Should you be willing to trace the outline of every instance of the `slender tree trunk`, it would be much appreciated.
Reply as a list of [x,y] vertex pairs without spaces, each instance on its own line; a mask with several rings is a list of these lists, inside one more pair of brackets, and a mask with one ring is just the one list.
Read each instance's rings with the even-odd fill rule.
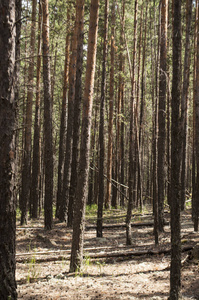
[[75,191],[77,184],[78,169],[79,147],[80,125],[81,110],[82,98],[82,84],[83,62],[83,51],[84,29],[84,1],[80,0],[77,5],[78,12],[77,21],[78,26],[77,41],[77,53],[76,76],[75,88],[74,109],[73,133],[72,157],[71,170],[70,179],[69,196],[68,219],[68,226],[72,227],[73,217],[73,207],[75,196]]
[[39,188],[41,172],[41,153],[40,132],[41,127],[40,120],[40,92],[41,70],[41,36],[42,30],[41,26],[42,22],[41,17],[42,12],[41,11],[41,2],[39,5],[39,10],[38,31],[38,36],[37,67],[37,73],[36,94],[35,114],[34,133],[33,153],[32,174],[31,199],[32,209],[31,208],[32,215],[31,213],[32,218],[37,218],[38,214],[39,194]]
[[101,92],[100,114],[99,138],[100,150],[99,174],[99,191],[98,202],[97,223],[97,237],[102,237],[102,220],[103,215],[104,193],[104,153],[105,155],[104,146],[104,111],[105,103],[106,81],[106,74],[107,54],[107,50],[108,28],[108,22],[109,4],[109,0],[105,1],[104,23],[104,37],[103,54],[102,71]]
[[81,139],[80,154],[79,170],[74,211],[73,231],[72,242],[71,258],[70,263],[70,272],[73,272],[77,270],[81,269],[83,258],[83,247],[85,219],[85,210],[87,191],[88,179],[89,161],[90,139],[91,120],[92,112],[92,108],[93,92],[94,84],[95,66],[96,58],[97,40],[98,22],[99,4],[99,0],[91,0],[90,13],[89,33],[88,40],[87,65],[86,70],[85,85],[83,106]]
[[180,120],[179,107],[180,109],[181,85],[181,0],[173,0],[173,69],[172,92],[172,97],[171,106],[172,110],[171,121],[172,121],[171,126],[171,258],[170,281],[170,300],[175,300],[179,299],[180,295],[181,283],[181,229],[180,212],[181,208],[180,197],[180,168],[181,156],[180,158],[181,150],[181,143]]
[[192,0],[187,0],[186,3],[186,39],[185,50],[184,61],[183,82],[183,87],[181,103],[181,108],[182,114],[181,112],[182,132],[182,159],[181,180],[181,210],[184,210],[186,197],[186,183],[187,163],[186,159],[187,149],[187,127],[188,105],[188,97],[189,85],[190,63],[190,32],[191,28],[192,10]]
[[129,198],[127,210],[126,223],[126,242],[127,246],[132,244],[131,223],[131,219],[133,204],[133,198],[136,179],[135,181],[136,174],[135,165],[135,138],[133,132],[134,134],[134,121],[135,89],[135,81],[134,83],[135,77],[135,64],[136,64],[135,60],[136,56],[137,40],[137,15],[138,3],[139,2],[135,1],[134,12],[134,33],[133,37],[134,41],[133,42],[133,57],[131,75],[131,89],[130,110],[130,133],[129,154]]
[[[197,17],[197,24],[196,22],[197,30],[197,43],[196,62],[196,86],[195,84],[196,89],[195,108],[195,117],[196,115],[195,124],[195,131],[196,151],[196,170],[197,168],[196,177],[195,196],[195,205],[194,210],[195,208],[194,217],[194,230],[197,231],[198,231],[199,211],[199,185],[198,187],[199,179],[199,21]],[[196,6],[197,12],[197,16],[199,16],[199,4],[197,1],[197,8]]]
[[[61,117],[60,130],[59,151],[58,173],[57,197],[56,208],[56,217],[60,216],[59,215],[59,211],[62,200],[63,177],[64,161],[64,150],[66,147],[66,117],[67,95],[69,82],[69,63],[70,55],[69,57],[70,43],[70,31],[67,27],[66,39],[65,54],[64,76],[63,90],[62,105]],[[70,8],[68,8],[67,17],[67,21],[69,27],[70,19]]]
[[15,69],[16,41],[16,29],[15,25],[17,20],[15,18],[20,15],[18,10],[19,8],[19,2],[15,4],[15,0],[2,0],[0,3],[0,56],[0,112],[0,143],[1,147],[0,156],[0,299],[17,299],[16,282],[15,278],[16,262],[15,258],[16,222],[16,209],[15,186],[15,152],[16,154],[15,137],[16,105],[15,100],[15,82],[16,78]]
[[46,229],[52,229],[53,215],[52,209],[53,199],[53,151],[52,128],[52,106],[51,91],[50,68],[49,42],[49,17],[48,4],[48,0],[42,0],[43,24],[43,71],[44,93],[44,159],[45,181],[45,187],[44,210],[44,220]]
[[62,200],[60,206],[59,214],[58,217],[60,221],[67,221],[68,206],[69,198],[69,187],[71,172],[72,147],[73,129],[74,106],[75,91],[76,73],[77,46],[77,31],[78,25],[77,27],[78,21],[78,5],[76,5],[76,18],[75,25],[72,37],[71,54],[70,58],[69,75],[69,84],[68,107],[67,129],[66,140],[66,148],[65,153],[64,170],[63,181]]
[[21,212],[21,226],[26,222],[27,206],[30,198],[31,182],[31,148],[32,136],[31,132],[32,126],[32,113],[33,91],[34,69],[34,63],[35,43],[35,39],[36,17],[36,10],[37,2],[36,0],[32,0],[32,18],[31,27],[30,50],[30,62],[28,70],[28,87],[27,98],[26,109],[25,132],[25,144],[23,164],[22,171],[22,189],[21,198],[22,196],[21,202],[22,206],[21,207],[22,211]]
[[160,232],[164,231],[164,207],[165,185],[165,153],[166,131],[166,99],[167,91],[166,93],[167,85],[167,27],[167,22],[168,18],[167,16],[168,8],[167,10],[168,4],[168,0],[163,0],[161,3],[161,15],[160,38],[160,63],[159,86],[159,95],[158,118],[158,126],[159,130],[158,135],[158,167],[157,165],[158,183],[158,228]]
[[114,8],[115,4],[113,0],[112,14],[111,19],[112,26],[111,27],[111,58],[110,77],[110,81],[109,110],[109,114],[108,135],[108,147],[107,168],[107,181],[106,190],[105,207],[106,209],[110,208],[111,204],[111,184],[112,174],[113,154],[113,111],[114,91],[114,71],[115,51],[115,10]]

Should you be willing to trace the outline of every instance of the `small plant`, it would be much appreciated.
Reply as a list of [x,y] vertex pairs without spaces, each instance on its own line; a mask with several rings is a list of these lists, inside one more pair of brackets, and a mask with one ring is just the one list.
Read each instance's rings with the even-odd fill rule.
[[105,265],[107,263],[98,261],[97,260],[96,264],[99,268],[100,274],[102,274],[102,269]]
[[29,284],[31,280],[34,280],[38,278],[39,274],[39,272],[36,266],[36,260],[35,249],[34,252],[28,263],[29,268],[28,271],[27,281]]

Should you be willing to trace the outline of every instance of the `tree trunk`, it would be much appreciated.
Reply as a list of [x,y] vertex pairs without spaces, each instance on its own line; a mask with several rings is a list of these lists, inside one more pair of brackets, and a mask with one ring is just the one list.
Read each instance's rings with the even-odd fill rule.
[[89,33],[88,40],[87,65],[86,70],[85,85],[83,106],[82,121],[81,143],[80,150],[80,155],[79,170],[75,201],[74,214],[73,228],[72,245],[70,267],[70,272],[73,272],[77,270],[81,269],[83,258],[83,247],[85,219],[85,210],[87,191],[88,179],[89,161],[90,139],[91,120],[92,112],[92,105],[94,84],[95,66],[96,58],[97,40],[98,22],[99,4],[99,0],[91,0],[90,13]]
[[134,83],[135,77],[136,52],[137,44],[137,15],[138,3],[139,2],[135,1],[134,12],[134,31],[133,40],[134,38],[133,45],[133,58],[132,62],[131,79],[131,89],[130,110],[130,130],[129,157],[129,197],[127,210],[126,223],[126,242],[127,246],[132,244],[131,223],[131,218],[133,205],[134,195],[135,182],[136,182],[135,178],[136,176],[135,171],[136,173],[135,166],[135,138],[133,132],[134,134],[134,121],[135,89],[135,81]]
[[192,10],[192,0],[187,0],[186,3],[186,40],[185,49],[184,62],[183,83],[183,87],[181,103],[181,118],[182,126],[181,124],[182,130],[182,159],[181,180],[181,210],[184,210],[185,206],[186,194],[186,183],[187,163],[186,159],[187,153],[187,127],[188,105],[188,97],[189,85],[190,63],[190,32],[191,28]]
[[52,128],[52,106],[51,91],[50,68],[49,43],[49,19],[48,4],[48,0],[42,0],[43,24],[43,71],[44,93],[44,159],[45,181],[45,187],[44,210],[44,220],[46,229],[51,229],[52,227],[53,215],[52,211],[53,197],[53,151]]
[[[199,184],[198,186],[199,178],[199,21],[197,17],[197,25],[196,23],[197,29],[197,40],[196,69],[196,89],[195,108],[195,113],[196,117],[195,122],[195,131],[196,151],[196,170],[197,168],[196,177],[195,198],[195,205],[194,224],[194,230],[197,231],[198,231],[199,208]],[[199,15],[199,2],[197,2],[197,8],[196,6],[197,12],[198,17]]]
[[104,35],[103,54],[102,71],[101,92],[100,114],[99,136],[100,151],[99,164],[99,191],[98,202],[97,223],[97,237],[102,237],[102,220],[103,215],[104,193],[104,152],[105,154],[104,147],[104,111],[105,103],[106,81],[106,72],[107,54],[107,50],[108,28],[108,22],[109,4],[109,0],[105,1],[104,23]]
[[110,96],[109,103],[109,114],[108,135],[108,147],[107,168],[107,181],[106,190],[105,207],[106,209],[110,208],[111,204],[111,185],[112,173],[113,147],[113,111],[114,91],[114,71],[115,51],[115,16],[114,1],[113,3],[111,21],[112,22],[111,31],[111,54],[110,81],[110,85],[109,98]]
[[22,182],[21,205],[22,203],[21,210],[22,208],[21,215],[21,226],[26,222],[27,206],[30,198],[31,182],[31,149],[32,135],[31,131],[32,127],[32,113],[33,91],[34,69],[34,64],[35,42],[35,38],[36,16],[36,12],[37,0],[32,0],[32,19],[31,26],[30,49],[30,62],[28,70],[28,86],[27,99],[26,108],[25,131],[25,145],[23,162],[22,173]]
[[19,8],[19,2],[15,4],[15,0],[2,0],[0,3],[0,56],[0,109],[0,143],[1,147],[0,156],[0,238],[0,299],[17,299],[16,283],[15,278],[16,263],[15,256],[16,224],[16,209],[15,186],[15,154],[16,150],[15,145],[15,125],[16,117],[15,88],[16,73],[15,75],[16,36],[15,17],[20,15]]
[[41,153],[40,132],[41,127],[40,120],[40,92],[41,70],[41,34],[42,30],[41,25],[41,4],[39,4],[39,10],[38,31],[38,36],[37,67],[37,73],[36,94],[35,114],[34,133],[33,153],[32,172],[32,176],[31,197],[31,202],[32,206],[31,213],[32,218],[37,218],[38,214],[39,194],[39,187],[41,172]]
[[179,299],[180,295],[181,283],[181,229],[180,212],[181,208],[180,201],[180,168],[181,156],[180,158],[181,150],[181,143],[180,120],[179,107],[180,109],[181,85],[181,0],[173,0],[173,68],[172,91],[172,97],[171,106],[172,110],[171,119],[171,183],[171,258],[170,281],[170,300]]
[[167,91],[166,93],[167,85],[167,27],[167,22],[168,18],[167,16],[168,8],[167,10],[168,4],[168,0],[163,0],[161,3],[161,15],[160,38],[160,63],[159,86],[159,95],[158,118],[158,146],[157,144],[158,150],[158,166],[157,164],[158,186],[158,228],[160,232],[164,232],[164,207],[165,185],[165,153],[166,131],[166,99]]
[[68,106],[68,112],[67,125],[66,144],[65,157],[64,166],[63,185],[62,194],[62,198],[58,215],[59,220],[62,221],[67,221],[68,206],[69,198],[69,187],[71,171],[72,148],[73,128],[74,106],[75,91],[76,71],[77,48],[77,34],[78,10],[78,6],[76,6],[76,17],[75,26],[73,31],[72,40],[70,61],[69,70],[69,83]]
[[[64,77],[63,89],[62,106],[61,117],[60,130],[59,151],[58,173],[57,197],[56,208],[56,217],[60,216],[59,215],[60,206],[62,201],[62,196],[63,178],[64,160],[65,156],[64,155],[64,151],[66,147],[66,115],[67,96],[69,81],[68,83],[69,77],[69,63],[70,55],[69,57],[70,43],[70,31],[71,30],[67,29],[66,37],[65,56]],[[68,8],[67,17],[67,21],[69,27],[70,21],[70,8]]]
[[84,29],[84,0],[82,0],[77,3],[78,14],[77,17],[77,27],[78,25],[77,34],[77,51],[76,74],[75,90],[74,107],[74,111],[73,130],[73,134],[72,141],[73,139],[72,152],[72,158],[71,169],[70,180],[69,195],[68,218],[68,226],[72,227],[73,217],[73,207],[75,195],[75,191],[77,184],[78,169],[79,147],[80,125],[81,108],[82,100],[82,84],[83,62],[83,51]]

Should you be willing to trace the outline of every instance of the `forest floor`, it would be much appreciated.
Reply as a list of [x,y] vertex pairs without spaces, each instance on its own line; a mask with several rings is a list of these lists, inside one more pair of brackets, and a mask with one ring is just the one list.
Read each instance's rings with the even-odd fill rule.
[[[72,230],[66,227],[64,223],[55,222],[53,229],[50,231],[43,230],[43,220],[33,221],[28,221],[28,225],[22,226],[17,225],[17,268],[16,272],[18,291],[18,299],[34,300],[45,299],[53,300],[62,299],[72,300],[83,299],[93,300],[98,299],[116,300],[123,299],[168,299],[169,292],[170,238],[170,229],[168,223],[165,227],[165,232],[160,235],[160,241],[159,246],[154,246],[153,226],[150,226],[152,219],[152,214],[144,214],[135,216],[131,219],[134,225],[132,228],[133,242],[133,246],[125,246],[125,235],[124,218],[120,217],[111,220],[107,218],[104,223],[106,226],[103,231],[103,238],[96,238],[95,222],[93,217],[87,218],[86,225],[84,249],[84,264],[82,272],[69,274],[69,264]],[[189,251],[195,244],[199,242],[199,235],[193,231],[193,226],[190,211],[186,210],[182,215],[182,246],[183,250],[182,255],[182,289],[183,299],[199,299],[199,268],[198,261],[186,259],[189,255]],[[117,216],[126,212],[118,210],[112,211],[112,215]],[[169,221],[169,214],[165,213],[166,221]]]

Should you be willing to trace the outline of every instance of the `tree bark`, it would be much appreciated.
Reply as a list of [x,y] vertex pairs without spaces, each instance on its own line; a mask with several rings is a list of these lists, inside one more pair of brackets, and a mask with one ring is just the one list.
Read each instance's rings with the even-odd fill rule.
[[113,111],[114,91],[114,71],[115,51],[115,11],[113,7],[112,11],[111,22],[112,22],[111,31],[111,57],[110,78],[110,85],[109,98],[110,96],[109,103],[109,113],[108,134],[108,147],[107,168],[107,181],[106,190],[105,207],[106,209],[110,208],[111,204],[111,184],[112,174],[113,154]]
[[109,4],[109,0],[105,1],[104,23],[104,35],[103,54],[102,71],[101,92],[100,114],[99,136],[100,153],[99,162],[99,194],[98,198],[97,225],[97,237],[102,237],[103,233],[102,232],[102,218],[103,214],[104,194],[104,152],[105,154],[104,147],[104,111],[105,103],[106,81],[106,74],[107,54],[107,50],[108,28],[108,22]]
[[52,128],[52,106],[51,91],[50,68],[49,42],[49,17],[48,4],[48,0],[42,0],[43,24],[43,31],[42,35],[43,39],[43,71],[44,93],[44,160],[45,182],[45,187],[44,210],[44,220],[46,229],[52,229],[53,214],[52,210],[53,198],[53,151]]
[[91,0],[90,13],[89,33],[88,42],[87,62],[83,103],[82,126],[81,138],[80,155],[79,169],[77,186],[76,193],[74,212],[73,228],[72,245],[70,265],[70,272],[73,272],[77,270],[81,269],[83,258],[83,242],[84,238],[85,216],[85,210],[87,191],[88,179],[89,161],[90,139],[91,120],[92,112],[92,108],[93,92],[94,84],[95,66],[96,60],[97,38],[98,24],[99,4],[99,0]]
[[170,300],[175,300],[179,299],[180,295],[181,285],[181,227],[180,212],[181,208],[180,197],[180,175],[181,151],[181,143],[180,120],[180,113],[179,113],[181,97],[181,0],[173,0],[173,68],[172,91],[171,110],[172,108],[171,121],[171,258],[170,281]]
[[[56,211],[56,217],[60,216],[59,215],[60,206],[62,201],[63,176],[64,162],[64,152],[66,145],[66,115],[67,97],[69,81],[69,63],[70,57],[69,53],[70,47],[70,31],[67,27],[66,39],[65,54],[64,76],[63,90],[62,105],[61,117],[60,130],[59,151],[58,173],[58,175],[57,194]],[[68,8],[67,17],[67,22],[69,28],[70,20],[70,8]]]
[[167,85],[167,24],[168,16],[167,18],[168,6],[168,0],[163,0],[161,3],[161,15],[160,38],[160,63],[159,86],[159,95],[158,118],[158,146],[157,144],[158,150],[158,166],[157,164],[158,183],[158,228],[160,232],[164,232],[164,207],[165,185],[165,153],[166,131],[166,101],[167,91],[166,93]]
[[28,70],[28,86],[27,99],[26,108],[25,131],[25,145],[23,161],[22,174],[22,180],[21,205],[22,203],[21,210],[21,226],[26,222],[27,206],[28,202],[29,204],[31,185],[31,154],[32,132],[31,134],[32,128],[32,113],[33,91],[34,69],[34,61],[35,43],[35,39],[36,17],[36,12],[37,0],[32,0],[32,19],[31,26],[30,49],[30,62]]
[[34,132],[33,153],[32,172],[32,176],[31,197],[31,205],[32,203],[31,216],[33,218],[37,218],[38,214],[39,194],[39,188],[41,172],[41,152],[40,131],[41,127],[40,116],[40,92],[41,70],[41,35],[42,31],[41,24],[41,2],[39,5],[38,33],[38,37],[37,66],[37,72],[36,93],[35,115]]
[[0,297],[2,300],[13,299],[13,300],[17,299],[16,282],[15,278],[16,262],[15,258],[16,222],[16,209],[15,186],[15,155],[16,151],[15,144],[15,128],[16,114],[15,91],[15,82],[16,78],[15,74],[16,36],[16,26],[15,28],[16,17],[20,15],[18,10],[20,5],[13,0],[2,0],[0,3],[0,56],[0,118],[0,143],[1,147],[0,156],[0,238]]
[[77,32],[77,51],[76,74],[75,90],[74,107],[74,111],[73,130],[73,134],[72,141],[73,139],[72,150],[72,158],[71,169],[70,180],[69,195],[68,218],[68,226],[72,227],[73,217],[73,207],[75,195],[75,191],[77,183],[78,170],[79,148],[80,124],[81,109],[82,99],[82,84],[83,62],[83,52],[84,30],[84,0],[82,0],[77,3],[78,14],[77,17],[77,25],[78,27]]

